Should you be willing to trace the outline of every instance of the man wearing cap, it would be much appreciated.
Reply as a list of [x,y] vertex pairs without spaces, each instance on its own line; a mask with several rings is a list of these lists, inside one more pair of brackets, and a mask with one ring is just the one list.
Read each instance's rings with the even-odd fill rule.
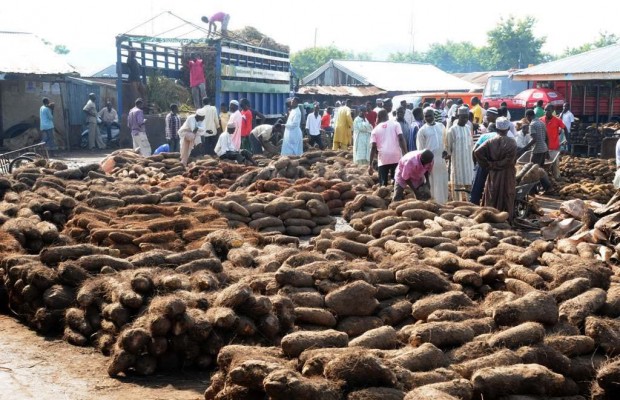
[[215,156],[214,148],[217,141],[217,135],[220,128],[220,123],[216,108],[210,104],[210,99],[206,96],[202,98],[202,109],[204,112],[204,130],[201,131],[201,139],[203,146],[203,154],[207,155]]
[[239,102],[236,100],[231,100],[229,106],[230,112],[231,114],[229,119],[228,126],[232,124],[235,128],[231,139],[234,146],[237,151],[241,148],[241,134],[242,120],[242,116],[239,110]]
[[[482,199],[484,188],[488,174],[488,170],[479,164],[476,163],[473,182],[470,194],[470,198],[469,201],[474,204],[479,205]],[[488,125],[484,134],[480,135],[474,135],[475,144],[473,150],[474,151],[485,142],[493,137],[497,136],[496,127],[495,123],[498,117],[498,111],[496,107],[490,107],[487,111],[487,121]],[[476,162],[475,157],[474,158],[474,162]]]
[[351,143],[351,139],[353,122],[351,114],[351,107],[352,101],[347,99],[345,105],[340,108],[336,122],[336,125],[333,142],[333,150],[346,150]]
[[300,109],[299,108],[299,100],[297,97],[293,97],[290,101],[291,106],[289,114],[285,125],[285,129],[281,151],[281,155],[293,155],[300,156],[303,152],[303,135],[300,127],[302,118]]
[[431,196],[438,204],[445,204],[448,200],[448,189],[449,179],[446,165],[443,159],[444,147],[444,133],[445,129],[443,124],[435,122],[435,109],[428,107],[424,110],[425,125],[419,131],[416,138],[417,142],[416,145],[417,149],[427,149],[433,152],[435,161],[430,177]]
[[383,109],[383,100],[381,99],[376,99],[376,107],[372,110],[378,114],[381,109]]
[[181,127],[178,132],[181,144],[181,161],[184,166],[187,167],[189,157],[192,149],[201,144],[201,138],[203,135],[205,127],[204,123],[206,114],[204,108],[199,108],[195,114],[189,116]]
[[105,149],[106,147],[101,137],[98,129],[97,120],[97,108],[95,103],[96,97],[94,93],[89,93],[89,99],[85,106],[84,105],[83,111],[86,115],[86,121],[88,125],[88,130],[89,148],[91,151],[95,149],[95,145],[100,149]]
[[450,175],[452,194],[452,200],[457,201],[463,200],[459,194],[463,194],[463,191],[470,191],[473,179],[474,164],[471,156],[473,147],[472,132],[468,124],[469,108],[462,106],[457,111],[458,122],[452,125],[447,133],[446,140],[446,147],[447,157],[450,161]]
[[485,186],[483,198],[483,205],[489,207],[493,207],[501,211],[506,211],[509,215],[509,221],[512,221],[516,191],[516,170],[517,146],[515,140],[507,137],[507,134],[510,129],[510,121],[504,117],[499,117],[496,122],[497,136],[488,140],[475,150],[474,154],[480,165],[487,169],[489,173]]
[[146,120],[142,108],[143,104],[143,100],[139,97],[135,102],[135,106],[130,111],[127,118],[127,124],[130,130],[132,137],[134,149],[139,149],[140,154],[145,157],[151,156],[151,147],[145,130]]

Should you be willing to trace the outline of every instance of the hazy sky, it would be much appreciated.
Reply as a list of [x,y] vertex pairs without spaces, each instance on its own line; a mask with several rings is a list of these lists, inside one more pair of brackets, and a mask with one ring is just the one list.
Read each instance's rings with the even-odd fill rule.
[[[167,9],[199,25],[201,15],[209,16],[218,11],[228,12],[231,16],[229,28],[236,29],[250,25],[290,47],[294,51],[313,46],[317,31],[317,46],[335,45],[340,48],[357,52],[372,52],[377,59],[385,58],[390,52],[411,50],[412,40],[416,50],[424,50],[433,42],[468,41],[482,46],[486,39],[486,33],[496,25],[501,17],[512,15],[518,18],[529,15],[536,17],[535,35],[547,37],[544,51],[559,55],[566,47],[576,46],[596,39],[601,30],[620,35],[620,26],[617,15],[620,5],[615,0],[590,0],[577,6],[569,2],[552,2],[539,0],[458,2],[450,0],[435,2],[423,2],[419,0],[389,0],[385,2],[362,0],[358,2],[331,0],[299,1],[267,0],[260,1],[232,0],[174,0],[170,1],[156,0],[132,1],[128,0],[80,1],[4,0],[0,12],[0,30],[32,32],[55,44],[65,44],[71,51],[66,58],[84,74],[93,73],[115,62],[115,36],[126,31]],[[142,33],[155,34],[162,32],[163,25],[148,24]]]

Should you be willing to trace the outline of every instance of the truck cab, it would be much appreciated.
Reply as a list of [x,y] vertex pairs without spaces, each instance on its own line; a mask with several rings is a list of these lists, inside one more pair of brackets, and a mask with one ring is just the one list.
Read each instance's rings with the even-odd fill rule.
[[502,102],[506,102],[508,108],[512,114],[514,109],[521,109],[522,105],[518,104],[513,101],[514,96],[531,87],[531,82],[525,81],[517,81],[513,80],[511,74],[516,71],[508,71],[493,74],[488,79],[483,91],[482,99],[481,100],[482,104],[488,102],[490,107],[494,107],[499,108]]

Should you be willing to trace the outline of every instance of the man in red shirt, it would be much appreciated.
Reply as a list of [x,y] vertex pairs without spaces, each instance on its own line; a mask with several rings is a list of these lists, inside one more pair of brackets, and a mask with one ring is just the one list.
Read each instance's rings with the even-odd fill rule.
[[565,125],[561,119],[553,115],[554,109],[553,105],[549,104],[545,107],[545,115],[539,119],[545,123],[547,131],[548,143],[548,149],[551,151],[560,149],[560,129],[566,129]]
[[197,57],[196,53],[192,53],[189,63],[190,81],[190,85],[192,97],[194,103],[194,107],[197,109],[202,107],[201,102],[202,98],[206,96],[206,87],[204,71],[203,66],[203,60]]
[[333,109],[333,107],[329,106],[324,111],[321,120],[321,130],[325,131],[330,137],[333,133],[333,129],[331,126],[331,116]]
[[368,101],[367,103],[366,101],[366,107],[367,111],[366,114],[366,118],[373,128],[376,126],[377,120],[377,114],[372,108],[372,102]]
[[240,100],[241,111],[240,112],[242,117],[241,130],[241,149],[245,149],[251,152],[252,148],[250,138],[250,134],[253,128],[253,116],[252,112],[250,108],[250,104],[249,100],[244,98]]

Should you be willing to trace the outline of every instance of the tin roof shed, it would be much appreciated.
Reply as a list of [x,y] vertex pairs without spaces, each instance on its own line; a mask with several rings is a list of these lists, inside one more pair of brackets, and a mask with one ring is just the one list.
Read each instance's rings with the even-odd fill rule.
[[380,61],[365,61],[331,60],[322,66],[302,80],[303,85],[348,86],[373,86],[389,92],[395,91],[418,92],[441,91],[462,91],[466,92],[476,88],[474,84],[449,74],[430,64],[418,63],[403,63]]
[[609,80],[620,79],[620,43],[613,45],[607,46],[557,60],[541,64],[517,72],[513,75],[515,80],[541,81],[567,81],[590,80]]
[[56,53],[39,38],[34,34],[22,32],[14,32],[0,31],[0,62],[0,75],[9,74],[52,75],[60,75],[76,73],[76,69],[72,66],[60,55]]

